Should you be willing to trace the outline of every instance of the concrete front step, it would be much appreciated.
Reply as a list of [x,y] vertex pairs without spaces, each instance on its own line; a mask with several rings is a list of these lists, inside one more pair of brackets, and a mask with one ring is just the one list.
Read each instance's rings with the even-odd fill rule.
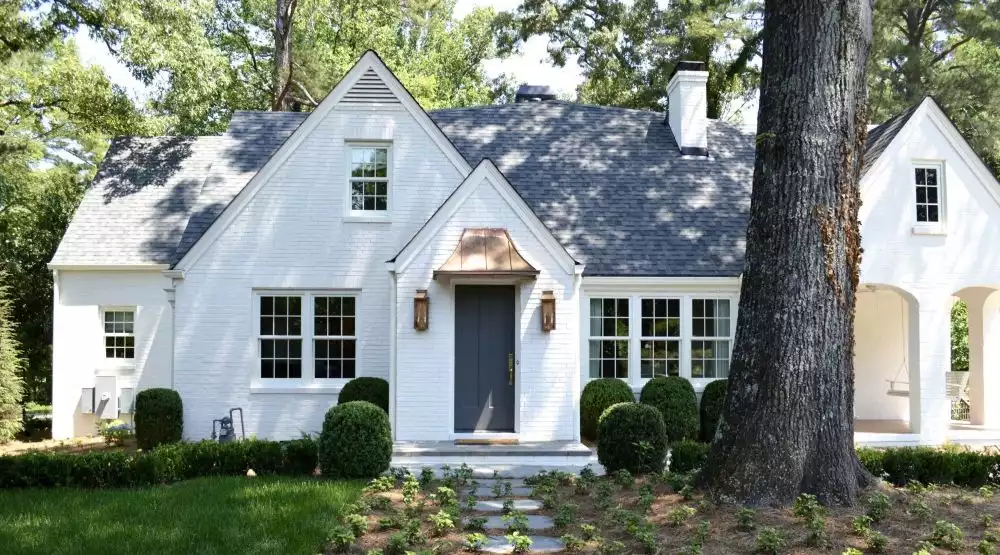
[[517,444],[502,444],[498,445],[480,444],[457,444],[452,441],[426,441],[404,442],[394,443],[392,456],[413,458],[422,457],[435,458],[450,457],[477,458],[481,457],[500,460],[511,458],[516,459],[535,458],[587,459],[595,453],[587,446],[576,441],[521,442]]
[[[563,551],[564,545],[560,539],[544,536],[530,536],[532,543],[530,550],[533,553],[554,553]],[[504,536],[489,536],[486,545],[482,550],[487,553],[493,553],[504,554],[513,552],[513,547]]]
[[[481,500],[477,502],[475,510],[482,512],[501,512],[503,509],[504,500],[500,499],[489,499],[487,500]],[[537,511],[542,508],[542,504],[537,501],[529,499],[514,499],[512,501],[514,510],[525,512],[530,511]]]
[[[550,517],[542,515],[525,515],[530,529],[534,531],[551,529],[555,527],[554,521]],[[502,515],[492,515],[487,518],[485,529],[506,529],[507,525],[503,520]],[[463,524],[467,524],[469,519],[466,519]]]
[[[492,486],[480,486],[474,490],[474,494],[479,498],[484,499],[493,498],[497,497],[494,492]],[[512,486],[510,496],[515,497],[525,497],[530,496],[532,492],[532,488],[523,486],[516,487]],[[501,490],[501,496],[505,495],[505,491]]]

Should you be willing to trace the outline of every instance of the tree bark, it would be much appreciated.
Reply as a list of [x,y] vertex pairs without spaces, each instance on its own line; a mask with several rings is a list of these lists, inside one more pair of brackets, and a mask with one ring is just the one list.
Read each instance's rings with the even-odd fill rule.
[[858,216],[860,200],[858,182],[866,135],[865,67],[872,34],[870,0],[767,0],[765,6],[761,91],[755,166],[739,318],[725,410],[702,478],[711,495],[720,501],[754,505],[788,504],[801,492],[814,494],[826,504],[854,504],[859,489],[871,480],[859,462],[853,445],[853,361],[855,294],[858,282],[861,249]]
[[290,111],[294,101],[292,67],[292,27],[297,0],[276,0],[274,37],[275,47],[272,104],[271,111]]

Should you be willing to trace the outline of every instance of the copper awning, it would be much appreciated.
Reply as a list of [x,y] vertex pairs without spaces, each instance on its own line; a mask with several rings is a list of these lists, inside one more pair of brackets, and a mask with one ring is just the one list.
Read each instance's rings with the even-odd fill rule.
[[530,265],[519,253],[506,230],[501,228],[466,228],[463,233],[458,245],[450,257],[433,275],[434,279],[442,277],[510,277],[535,278],[540,272]]

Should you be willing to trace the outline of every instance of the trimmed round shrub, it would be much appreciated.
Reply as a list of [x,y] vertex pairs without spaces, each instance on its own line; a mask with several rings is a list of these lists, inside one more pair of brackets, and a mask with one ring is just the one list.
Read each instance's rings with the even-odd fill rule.
[[134,431],[139,449],[148,450],[160,445],[179,442],[182,436],[183,426],[183,407],[181,397],[176,391],[166,388],[153,388],[139,391],[135,398]]
[[652,406],[659,411],[663,418],[669,441],[673,442],[685,439],[697,439],[699,432],[699,415],[696,395],[692,386],[688,380],[677,376],[655,377],[643,387],[640,396],[640,403]]
[[326,414],[319,442],[319,463],[322,473],[326,476],[341,478],[374,478],[389,469],[392,452],[391,428],[387,412],[372,403],[365,401],[352,401],[334,406]]
[[629,385],[623,381],[615,378],[603,378],[592,380],[586,384],[581,395],[580,410],[581,433],[583,437],[593,440],[597,439],[598,422],[601,416],[607,408],[615,404],[625,402],[635,402],[635,397]]
[[667,437],[664,422],[659,412],[653,407],[632,402],[614,404],[606,410],[600,418],[597,443],[598,460],[605,468],[608,473],[623,469],[635,474],[663,471],[667,449]]
[[704,389],[701,400],[700,407],[701,437],[702,441],[710,443],[713,439],[723,410],[727,392],[728,380],[716,380],[708,384]]
[[389,384],[385,379],[374,377],[359,377],[349,381],[343,388],[338,397],[338,404],[342,404],[354,401],[366,401],[381,407],[387,414],[389,409]]

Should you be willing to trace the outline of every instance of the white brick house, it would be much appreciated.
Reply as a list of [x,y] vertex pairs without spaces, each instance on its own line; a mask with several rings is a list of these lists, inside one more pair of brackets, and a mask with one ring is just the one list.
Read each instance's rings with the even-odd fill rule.
[[[374,53],[366,53],[313,113],[237,113],[221,137],[117,138],[50,265],[55,278],[53,436],[92,435],[97,417],[129,417],[132,392],[151,387],[173,387],[183,396],[187,439],[208,437],[214,419],[242,406],[248,433],[276,439],[314,432],[350,377],[377,376],[390,380],[390,417],[399,442],[494,437],[533,441],[579,441],[579,394],[585,381],[598,376],[625,378],[637,391],[649,377],[669,373],[689,377],[697,388],[727,375],[735,325],[753,161],[753,137],[705,116],[705,72],[697,65],[682,64],[669,86],[671,114],[579,105],[549,99],[425,113]],[[989,397],[1000,392],[1000,253],[1000,186],[933,100],[928,99],[871,132],[863,181],[863,286],[858,298],[856,369],[858,440],[872,444],[1000,440],[1000,411]],[[955,424],[949,419],[949,309],[956,295],[969,301],[971,422]],[[426,326],[416,321],[417,296],[428,298]],[[542,317],[553,304],[554,329]]]

